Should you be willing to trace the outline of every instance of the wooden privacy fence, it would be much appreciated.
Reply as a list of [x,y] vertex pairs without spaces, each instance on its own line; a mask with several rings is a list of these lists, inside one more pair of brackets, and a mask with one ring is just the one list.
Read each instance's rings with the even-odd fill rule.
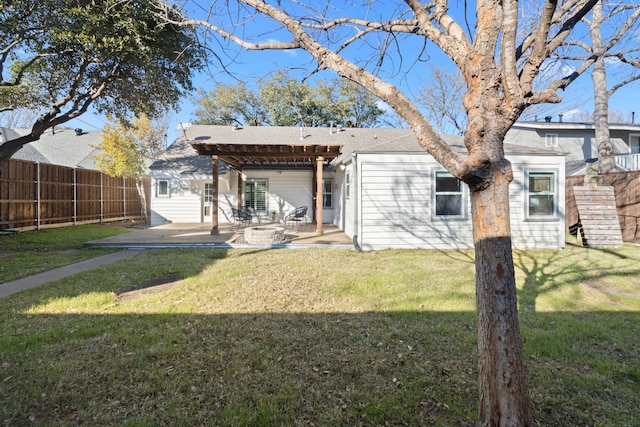
[[[93,223],[107,221],[140,219],[142,215],[140,198],[133,178],[112,177],[98,171],[72,168],[55,165],[12,159],[0,170],[0,216],[5,222],[0,221],[0,229],[8,228],[7,223],[16,229],[39,229],[45,225],[65,225],[83,223]],[[148,201],[150,193],[150,178],[145,178],[144,185]]]
[[[640,243],[640,171],[634,171],[630,172],[614,173],[597,176],[597,182],[599,186],[611,186],[614,188],[616,203],[616,207],[622,233],[623,241],[628,242]],[[575,186],[582,186],[586,185],[584,175],[567,177],[566,182],[566,228],[568,233],[570,227],[578,222],[578,213],[573,188]]]

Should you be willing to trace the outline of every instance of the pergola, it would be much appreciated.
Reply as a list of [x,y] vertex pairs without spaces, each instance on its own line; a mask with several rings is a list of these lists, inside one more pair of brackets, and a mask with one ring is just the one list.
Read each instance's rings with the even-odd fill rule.
[[242,173],[244,168],[269,169],[288,169],[311,168],[313,172],[313,194],[315,201],[316,234],[323,235],[322,220],[322,196],[323,167],[339,156],[343,146],[337,145],[303,144],[254,144],[191,142],[192,147],[201,155],[209,155],[211,159],[213,177],[212,214],[212,225],[211,234],[218,234],[219,230],[218,219],[218,201],[219,195],[218,172],[218,163],[220,159],[238,170],[238,208],[241,209],[242,191]]

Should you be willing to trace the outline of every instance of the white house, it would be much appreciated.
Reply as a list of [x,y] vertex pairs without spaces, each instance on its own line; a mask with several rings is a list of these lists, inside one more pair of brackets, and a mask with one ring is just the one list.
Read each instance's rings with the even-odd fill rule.
[[[365,250],[392,248],[465,248],[473,246],[468,191],[467,186],[454,178],[421,148],[410,129],[368,129],[204,126],[195,125],[172,144],[158,161],[151,165],[152,185],[152,226],[170,222],[212,222],[213,226],[232,221],[231,210],[236,207],[253,210],[255,214],[270,218],[273,211],[280,219],[295,207],[308,206],[307,221],[335,224]],[[505,153],[513,165],[514,181],[510,187],[511,222],[514,248],[560,248],[564,246],[564,207],[565,159],[563,154],[543,149],[505,144]],[[444,136],[455,149],[464,150],[459,137]],[[322,203],[319,213],[314,202],[321,192]],[[218,172],[215,180],[212,174],[214,168]]]

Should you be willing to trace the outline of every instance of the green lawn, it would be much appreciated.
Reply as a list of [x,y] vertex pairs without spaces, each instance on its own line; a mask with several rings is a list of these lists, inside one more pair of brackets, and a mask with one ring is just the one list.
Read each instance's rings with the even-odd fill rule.
[[18,235],[8,235],[0,236],[0,284],[39,273],[113,251],[112,249],[84,249],[83,246],[85,242],[108,237],[119,234],[129,232],[126,228],[121,227],[120,223],[108,225],[92,224],[61,228],[52,228],[22,233]]
[[[333,249],[253,250],[148,250],[132,258],[0,300],[0,419],[6,425],[221,425],[232,426],[301,425],[473,425],[476,415],[475,295],[472,251],[385,251],[365,253]],[[637,425],[640,402],[640,247],[603,251],[570,246],[561,251],[515,252],[521,325],[524,338],[528,381],[536,423],[546,426],[610,426]]]

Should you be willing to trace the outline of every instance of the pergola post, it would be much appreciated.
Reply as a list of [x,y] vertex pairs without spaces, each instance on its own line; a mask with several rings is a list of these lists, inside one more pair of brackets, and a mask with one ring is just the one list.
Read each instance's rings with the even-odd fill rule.
[[219,234],[218,210],[219,192],[219,159],[218,155],[211,155],[212,165],[212,192],[211,211],[212,225],[211,234],[215,235]]
[[323,169],[324,157],[318,156],[316,159],[316,222],[317,226],[316,231],[316,235],[323,235]]
[[238,167],[237,172],[237,208],[238,210],[242,210],[242,186],[243,182],[242,177],[242,169]]

